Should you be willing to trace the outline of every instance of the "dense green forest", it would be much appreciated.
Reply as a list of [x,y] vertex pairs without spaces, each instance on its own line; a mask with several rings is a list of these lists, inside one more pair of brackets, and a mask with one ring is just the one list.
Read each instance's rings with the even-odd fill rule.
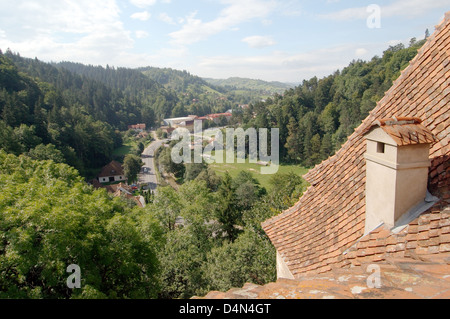
[[264,97],[272,93],[263,92],[257,87],[249,89],[236,86],[226,86],[219,83],[215,83],[209,79],[205,79],[192,75],[186,71],[181,71],[165,68],[146,67],[138,69],[145,75],[163,85],[165,88],[172,89],[178,92],[182,92],[178,106],[173,115],[179,115],[185,113],[194,114],[200,116],[213,113],[221,113],[234,108],[239,105],[246,104],[258,101]]
[[171,88],[179,92],[185,92],[192,88],[192,93],[200,94],[204,93],[208,89],[213,92],[215,92],[222,94],[227,92],[222,87],[210,85],[203,79],[197,76],[191,74],[185,70],[184,71],[180,71],[169,68],[144,67],[136,69],[146,76],[167,88]]
[[[147,68],[139,68],[144,74],[167,88],[171,88],[178,92],[184,92],[191,93],[193,98],[198,99],[206,95],[210,96],[209,103],[214,102],[214,99],[223,101],[225,97],[233,106],[255,102],[273,95],[277,93],[281,94],[287,89],[294,86],[278,82],[269,82],[258,80],[243,78],[216,79],[206,78],[202,78],[192,75],[186,71],[181,71],[165,68],[145,67]],[[220,108],[213,108],[220,112]]]
[[5,55],[0,54],[0,147],[9,153],[16,154],[28,154],[37,159],[55,159],[59,162],[67,163],[84,173],[86,169],[103,165],[109,159],[114,148],[121,144],[120,136],[111,124],[120,114],[111,110],[105,96],[111,97],[111,93],[107,88],[87,79],[78,77],[67,71],[59,71],[48,65],[35,60],[21,58],[8,51]]
[[[145,208],[140,208],[125,199],[110,196],[104,189],[95,190],[87,184],[73,167],[50,160],[34,160],[27,156],[16,156],[0,150],[0,275],[0,298],[187,298],[197,295],[201,296],[212,290],[224,290],[251,282],[262,284],[276,280],[275,251],[259,224],[266,219],[295,202],[305,186],[301,178],[291,174],[273,175],[273,191],[265,192],[251,174],[243,172],[233,180],[229,175],[222,179],[216,177],[212,171],[205,170],[182,185],[178,191],[170,187],[162,187]],[[77,264],[81,270],[81,289],[69,289],[66,284],[68,265]]]
[[[19,157],[0,150],[0,186],[2,190],[0,194],[0,298],[51,298],[156,298],[159,293],[159,264],[157,255],[162,246],[162,231],[157,219],[119,198],[113,198],[103,190],[95,190],[86,184],[75,169],[67,165],[50,161],[37,161],[23,155]],[[69,276],[65,269],[73,263],[81,267],[82,289],[68,289],[66,280]]]
[[250,92],[257,91],[266,96],[276,94],[282,94],[288,89],[294,87],[294,85],[273,81],[269,82],[261,80],[250,79],[246,78],[233,77],[226,79],[219,79],[205,78],[204,80],[210,84],[219,86],[224,88],[228,90],[242,90]]

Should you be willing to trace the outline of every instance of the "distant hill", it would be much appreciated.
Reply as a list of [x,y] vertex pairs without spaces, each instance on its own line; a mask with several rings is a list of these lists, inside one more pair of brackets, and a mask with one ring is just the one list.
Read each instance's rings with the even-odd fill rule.
[[63,68],[71,72],[102,83],[111,88],[119,90],[132,89],[136,91],[143,90],[141,91],[146,91],[150,90],[154,92],[159,91],[164,87],[157,82],[147,77],[140,72],[134,69],[126,68],[104,67],[100,66],[86,65],[79,63],[64,61],[65,62],[53,63],[52,65],[59,69]]
[[212,84],[197,76],[191,74],[184,70],[182,71],[169,68],[145,67],[136,69],[152,80],[169,89],[172,89],[178,92],[192,91],[198,94],[205,93],[215,93],[219,95],[226,93],[225,89]]
[[289,84],[275,81],[269,82],[266,81],[253,79],[236,77],[231,77],[227,79],[220,79],[204,78],[204,80],[210,84],[218,86],[222,86],[228,90],[241,90],[258,91],[263,94],[270,95],[277,93],[280,94],[284,93],[286,90],[294,87],[294,85]]
[[[212,96],[232,102],[232,105],[253,103],[259,101],[275,94],[283,94],[286,90],[294,87],[294,85],[287,84],[279,82],[269,82],[244,78],[233,77],[225,80],[221,79],[203,78],[193,75],[186,71],[182,71],[169,68],[145,67],[137,69],[149,78],[168,89],[174,90],[179,93],[188,94],[196,99],[198,99],[205,95]],[[221,107],[212,107],[217,110]]]
[[304,81],[293,89],[286,90],[284,95],[249,105],[242,114],[235,117],[242,116],[239,120],[243,127],[264,128],[279,128],[279,152],[281,161],[300,164],[306,167],[312,167],[334,154],[354,131],[383,97],[395,81],[400,75],[402,70],[407,67],[426,40],[417,41],[412,39],[408,48],[401,44],[390,47],[384,51],[382,57],[374,56],[370,61],[354,60],[346,67],[320,79],[316,77]]

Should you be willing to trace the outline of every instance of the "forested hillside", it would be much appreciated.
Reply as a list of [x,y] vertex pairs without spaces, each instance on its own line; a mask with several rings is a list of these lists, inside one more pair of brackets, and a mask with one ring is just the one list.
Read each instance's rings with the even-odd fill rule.
[[263,128],[275,127],[280,129],[280,158],[285,162],[299,163],[309,167],[319,163],[329,157],[345,142],[347,138],[375,106],[396,79],[417,53],[418,49],[423,45],[424,41],[416,42],[413,38],[410,45],[407,49],[401,44],[389,47],[381,57],[375,56],[371,61],[354,61],[347,67],[340,71],[321,79],[315,77],[305,81],[295,88],[286,91],[283,96],[278,95],[263,102],[251,104],[249,108],[234,114],[234,120],[246,127]]
[[121,101],[117,100],[117,112],[110,108],[113,95],[111,91],[95,82],[75,76],[67,71],[59,71],[48,65],[35,60],[21,58],[8,52],[4,55],[0,53],[0,147],[9,153],[16,154],[27,154],[37,159],[53,159],[59,162],[67,163],[76,168],[82,173],[87,169],[101,165],[109,159],[114,148],[122,143],[113,125],[119,122],[122,115],[124,121],[128,120],[130,108],[118,107]]
[[173,115],[178,115],[182,113],[196,114],[200,116],[212,113],[220,113],[230,109],[240,104],[246,104],[257,101],[261,99],[261,93],[257,90],[247,90],[243,93],[240,89],[222,86],[207,80],[191,74],[186,71],[180,71],[169,68],[164,68],[146,67],[137,69],[150,78],[161,84],[166,88],[174,90],[182,94],[179,94],[181,102],[178,106]]
[[204,80],[197,76],[193,75],[186,71],[181,71],[168,68],[145,67],[136,69],[149,78],[166,87],[171,88],[179,92],[182,92],[192,88],[196,94],[204,93],[205,89],[209,89],[212,91],[216,91],[219,93],[224,93],[226,92],[223,88],[211,85],[211,86]]
[[228,90],[239,90],[254,91],[259,92],[264,95],[271,95],[276,93],[283,94],[285,90],[294,87],[288,84],[274,81],[270,82],[265,81],[246,78],[234,77],[226,79],[219,79],[205,78],[205,81],[212,85],[215,85],[223,87]]
[[65,62],[53,64],[60,72],[69,71],[86,79],[100,83],[110,90],[116,92],[124,101],[126,107],[131,106],[135,108],[126,113],[132,117],[127,119],[127,123],[121,123],[120,130],[126,130],[126,125],[137,123],[144,123],[150,127],[156,125],[163,119],[171,116],[172,110],[179,101],[178,95],[176,91],[164,88],[164,86],[151,79],[138,70],[126,68],[117,68],[106,66],[106,68],[101,66],[85,65],[79,63]]
[[[96,66],[88,66],[77,63],[65,62],[54,64],[45,63],[36,59],[25,58],[9,50],[3,54],[0,50],[0,133],[2,137],[0,147],[13,154],[30,154],[39,159],[53,158],[77,168],[83,176],[90,170],[98,168],[110,161],[113,150],[122,144],[120,132],[126,131],[129,124],[144,123],[149,127],[157,127],[163,118],[195,114],[200,116],[216,112],[224,112],[237,104],[208,86],[199,78],[187,74],[184,82],[186,86],[170,88],[156,82],[138,70],[123,68],[115,68]],[[175,70],[172,74],[185,74]],[[197,88],[201,83],[203,88]]]

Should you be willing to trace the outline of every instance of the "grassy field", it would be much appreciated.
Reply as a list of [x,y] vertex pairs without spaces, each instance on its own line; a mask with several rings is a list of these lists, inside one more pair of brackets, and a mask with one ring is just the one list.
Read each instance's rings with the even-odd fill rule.
[[113,151],[113,156],[124,156],[130,153],[131,153],[132,149],[136,146],[136,143],[131,141],[129,141],[129,142],[118,148]]
[[152,142],[149,140],[143,139],[139,139],[132,137],[128,137],[123,141],[123,145],[120,147],[115,149],[112,153],[113,157],[124,157],[125,155],[133,153],[133,150],[137,148],[140,141],[144,143],[145,147],[146,147]]
[[[225,159],[223,163],[210,163],[209,166],[215,171],[218,176],[224,176],[227,171],[233,177],[237,176],[239,172],[243,170],[251,172],[256,179],[260,182],[261,186],[265,187],[268,191],[271,187],[270,180],[273,175],[261,174],[261,170],[262,166],[258,164],[250,163],[247,161],[241,164],[235,159],[234,163],[226,163]],[[301,176],[305,174],[309,170],[299,165],[280,165],[279,168],[278,173],[286,173],[293,172]]]

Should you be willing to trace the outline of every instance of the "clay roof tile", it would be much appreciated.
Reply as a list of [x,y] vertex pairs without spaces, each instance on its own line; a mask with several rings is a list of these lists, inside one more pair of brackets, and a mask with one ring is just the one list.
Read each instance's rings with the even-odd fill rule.
[[422,125],[422,120],[416,117],[391,117],[393,118],[382,119],[376,120],[373,125],[366,130],[369,131],[375,127],[381,127],[399,146],[404,145],[408,145],[426,143],[430,144],[436,142],[437,140],[431,131]]
[[[430,151],[431,167],[429,177],[429,191],[443,199],[439,211],[447,209],[450,201],[450,180],[447,175],[450,171],[450,125],[449,104],[450,81],[441,79],[450,73],[450,12],[448,12],[416,56],[377,105],[336,154],[309,171],[304,177],[311,185],[295,205],[279,215],[264,222],[262,226],[279,253],[284,259],[294,277],[298,278],[306,273],[321,271],[327,268],[360,263],[357,259],[347,259],[351,256],[371,254],[369,260],[381,260],[383,255],[391,250],[393,254],[404,255],[432,253],[436,254],[450,250],[449,244],[432,241],[398,242],[399,238],[395,238],[396,243],[385,247],[382,240],[368,244],[377,248],[368,252],[361,249],[343,256],[364,234],[365,214],[365,140],[364,135],[375,125],[383,128],[399,145],[423,143],[434,143]],[[436,223],[440,227],[449,227],[450,217],[448,213]],[[385,238],[386,231],[377,233]],[[435,235],[435,231],[426,233]]]

